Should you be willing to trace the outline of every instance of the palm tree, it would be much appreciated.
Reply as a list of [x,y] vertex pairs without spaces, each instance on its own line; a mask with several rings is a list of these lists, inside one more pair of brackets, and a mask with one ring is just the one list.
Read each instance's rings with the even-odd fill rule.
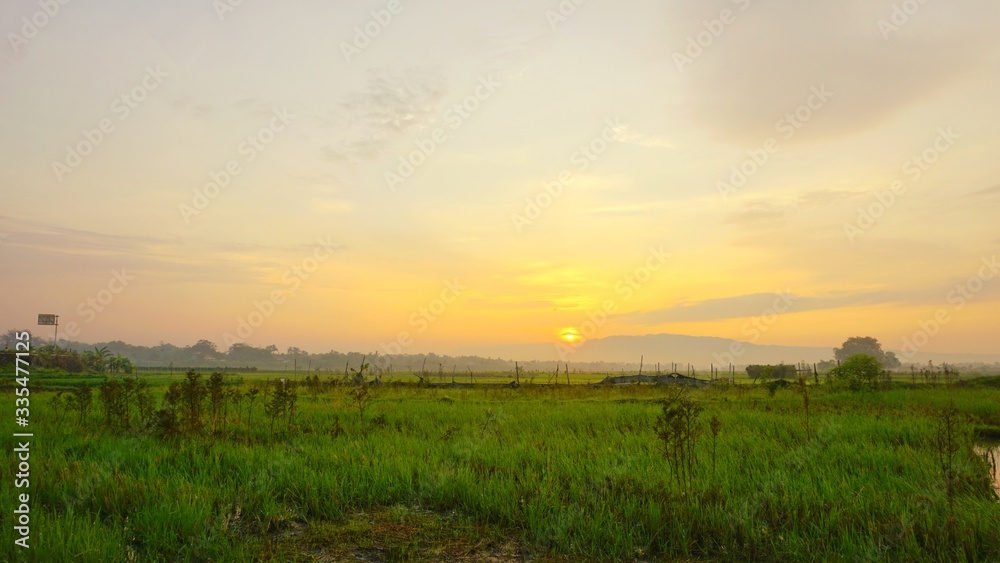
[[84,353],[84,361],[88,368],[98,373],[104,373],[109,364],[108,357],[110,356],[110,352],[106,346],[99,348],[95,346],[94,351],[88,351]]

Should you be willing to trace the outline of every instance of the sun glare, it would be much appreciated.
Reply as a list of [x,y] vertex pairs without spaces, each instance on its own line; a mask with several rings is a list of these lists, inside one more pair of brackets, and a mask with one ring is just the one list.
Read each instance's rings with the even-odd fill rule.
[[560,333],[560,339],[565,342],[569,343],[573,343],[578,342],[582,338],[580,333],[578,329],[574,328],[564,328]]

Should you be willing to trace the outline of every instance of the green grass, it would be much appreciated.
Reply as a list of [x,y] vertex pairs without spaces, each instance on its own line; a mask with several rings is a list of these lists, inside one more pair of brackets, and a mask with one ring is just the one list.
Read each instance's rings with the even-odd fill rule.
[[[1000,559],[1000,506],[988,483],[986,469],[964,446],[958,456],[959,488],[951,514],[932,441],[938,411],[951,403],[975,426],[1000,426],[1000,389],[988,385],[928,386],[873,392],[851,392],[811,388],[812,440],[807,439],[801,397],[793,388],[772,396],[760,388],[694,391],[691,395],[705,406],[702,422],[717,414],[722,423],[713,481],[708,434],[699,442],[696,493],[684,495],[676,488],[652,425],[668,390],[643,385],[602,388],[582,386],[453,389],[382,385],[362,424],[343,386],[323,391],[316,400],[300,386],[296,426],[270,434],[260,399],[250,428],[231,416],[222,435],[162,440],[146,432],[114,433],[103,429],[96,392],[90,421],[81,427],[66,416],[58,424],[43,387],[66,388],[79,377],[51,374],[32,377],[32,551],[15,550],[10,518],[16,491],[7,477],[0,484],[0,498],[9,499],[0,517],[4,546],[0,558],[48,561],[204,561],[389,559],[416,560],[515,558],[622,560],[722,559],[729,560],[936,560],[995,561]],[[182,375],[148,375],[160,400],[166,384]],[[3,398],[5,417],[12,418],[13,396],[9,391]],[[243,374],[246,383],[276,374]],[[336,418],[343,433],[331,432]],[[5,474],[17,472],[12,461]]]

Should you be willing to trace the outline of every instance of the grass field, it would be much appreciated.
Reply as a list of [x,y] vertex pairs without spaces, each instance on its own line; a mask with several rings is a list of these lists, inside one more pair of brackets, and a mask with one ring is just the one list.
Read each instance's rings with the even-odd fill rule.
[[[199,434],[165,438],[133,412],[130,427],[115,429],[106,421],[97,389],[86,421],[54,403],[55,389],[69,389],[80,381],[99,386],[102,378],[39,373],[32,377],[31,550],[13,548],[12,511],[17,492],[9,477],[18,471],[12,454],[1,487],[4,560],[72,561],[431,560],[883,560],[1000,561],[1000,506],[990,481],[989,465],[974,452],[972,437],[1000,434],[1000,382],[992,377],[951,386],[894,384],[890,390],[852,391],[810,385],[808,428],[802,391],[793,387],[774,392],[748,383],[688,392],[702,411],[692,487],[679,487],[654,426],[663,400],[677,390],[646,385],[595,387],[584,384],[549,386],[541,376],[519,387],[429,388],[398,382],[374,387],[362,419],[351,386],[298,387],[292,424],[281,414],[272,426],[263,398],[229,404],[214,422],[208,397],[203,399],[204,428]],[[183,374],[144,374],[159,409],[170,383],[182,380]],[[242,392],[284,373],[231,376],[224,389]],[[957,410],[955,438],[945,446],[938,439],[949,404]],[[4,401],[8,421],[13,418],[14,395],[8,386]],[[721,424],[714,440],[707,423],[715,416]],[[8,423],[7,452],[13,451],[13,423]]]

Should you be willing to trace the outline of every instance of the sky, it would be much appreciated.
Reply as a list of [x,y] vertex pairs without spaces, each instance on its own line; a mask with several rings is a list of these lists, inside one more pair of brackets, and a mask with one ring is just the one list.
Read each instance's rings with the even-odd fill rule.
[[996,159],[1000,81],[1000,4],[988,0],[795,2],[774,0],[508,0],[502,3],[443,0],[352,2],[229,0],[42,2],[14,0],[0,4],[0,283],[0,329],[35,328],[37,313],[60,314],[60,335],[89,343],[118,339],[140,344],[212,342],[393,353],[452,352],[477,344],[582,342],[607,336],[667,333],[731,338],[761,344],[834,346],[855,335],[876,336],[887,349],[932,352],[998,353],[1000,159]]

